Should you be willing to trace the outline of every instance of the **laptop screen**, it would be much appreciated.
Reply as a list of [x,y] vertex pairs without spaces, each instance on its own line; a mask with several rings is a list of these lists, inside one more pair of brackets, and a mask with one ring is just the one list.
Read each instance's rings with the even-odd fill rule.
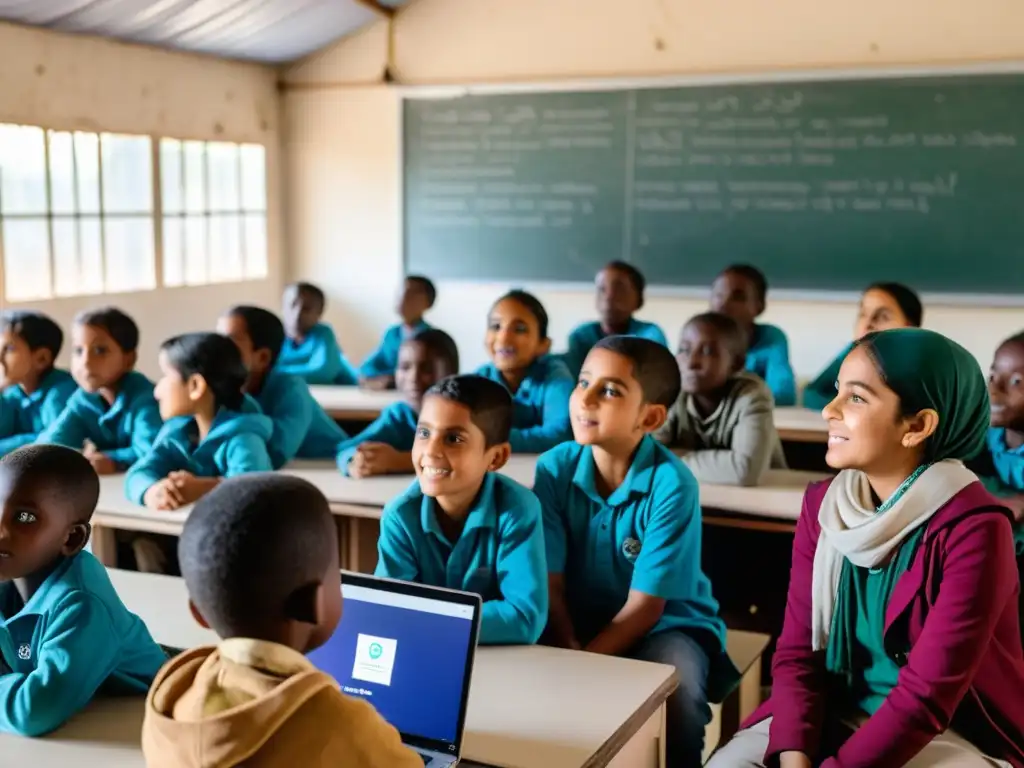
[[342,620],[328,643],[308,655],[312,663],[335,678],[346,695],[364,698],[402,734],[405,743],[455,755],[461,736],[478,627],[479,598],[468,594],[344,573],[342,591],[344,603]]

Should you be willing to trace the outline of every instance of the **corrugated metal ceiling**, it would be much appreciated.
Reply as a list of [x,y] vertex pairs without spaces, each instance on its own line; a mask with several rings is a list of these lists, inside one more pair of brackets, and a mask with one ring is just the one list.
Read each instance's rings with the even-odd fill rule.
[[[270,63],[293,61],[309,54],[373,21],[377,14],[354,0],[0,0],[0,20],[70,32],[86,33],[157,46]],[[383,0],[382,5],[399,6],[404,0]]]

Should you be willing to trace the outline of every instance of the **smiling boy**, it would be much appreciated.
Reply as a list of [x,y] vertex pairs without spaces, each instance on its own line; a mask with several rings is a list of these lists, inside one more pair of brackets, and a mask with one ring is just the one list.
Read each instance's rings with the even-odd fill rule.
[[536,642],[543,629],[548,609],[547,579],[540,503],[531,491],[498,472],[509,459],[512,404],[508,392],[502,385],[475,375],[447,377],[426,392],[411,453],[418,480],[409,490],[386,506],[382,519],[376,575],[478,593],[483,601],[480,642],[486,644],[530,644]]
[[1005,340],[997,350],[990,372],[989,381],[989,393],[991,404],[991,426],[987,438],[987,446],[998,483],[994,489],[1014,513],[1017,523],[1018,554],[1024,555],[1024,526],[1020,525],[1024,517],[1024,332]]

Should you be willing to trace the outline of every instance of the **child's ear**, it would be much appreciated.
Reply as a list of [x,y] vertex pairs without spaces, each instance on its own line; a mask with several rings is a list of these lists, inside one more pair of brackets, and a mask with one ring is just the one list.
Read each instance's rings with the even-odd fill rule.
[[493,446],[489,450],[491,453],[491,458],[488,467],[488,471],[497,471],[506,465],[511,455],[511,448],[510,443],[506,442]]
[[54,356],[50,350],[42,347],[32,352],[32,360],[34,368],[38,371],[45,371],[54,366]]
[[210,629],[209,623],[208,623],[192,600],[190,598],[189,605],[190,612],[197,624],[205,629]]
[[649,433],[657,431],[667,420],[668,410],[664,405],[647,403],[643,407],[640,419],[640,426],[644,431]]
[[902,439],[902,443],[905,448],[913,448],[923,445],[935,432],[939,423],[939,417],[935,409],[925,409],[907,419],[907,430]]
[[285,613],[288,619],[313,626],[319,625],[322,617],[324,602],[324,597],[321,593],[324,585],[320,582],[311,582],[300,587],[289,595],[285,604]]
[[741,354],[738,351],[732,355],[732,359],[730,367],[730,374],[734,375],[744,369],[746,364],[745,355]]
[[272,354],[270,350],[264,347],[263,349],[255,350],[253,354],[253,368],[262,371],[267,370],[271,365],[271,358]]
[[126,367],[130,370],[134,370],[137,364],[138,356],[137,350],[133,350],[133,351],[126,353],[125,357]]
[[552,342],[550,338],[544,338],[540,343],[538,350],[539,350],[539,355],[545,355],[549,353],[551,348]]
[[194,402],[200,400],[208,392],[208,385],[204,377],[199,374],[193,374],[188,379],[186,383],[190,400]]
[[91,535],[91,525],[88,523],[76,523],[70,527],[61,551],[62,556],[70,558],[78,554],[86,545]]

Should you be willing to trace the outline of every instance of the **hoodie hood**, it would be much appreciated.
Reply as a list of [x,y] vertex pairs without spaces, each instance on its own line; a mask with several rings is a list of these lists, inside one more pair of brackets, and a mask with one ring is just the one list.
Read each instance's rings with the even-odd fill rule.
[[337,689],[337,684],[328,675],[311,667],[286,677],[228,659],[215,647],[204,647],[187,652],[169,662],[155,679],[147,699],[142,735],[142,744],[149,768],[225,768],[243,764],[259,752],[282,728],[296,712],[325,690]]

